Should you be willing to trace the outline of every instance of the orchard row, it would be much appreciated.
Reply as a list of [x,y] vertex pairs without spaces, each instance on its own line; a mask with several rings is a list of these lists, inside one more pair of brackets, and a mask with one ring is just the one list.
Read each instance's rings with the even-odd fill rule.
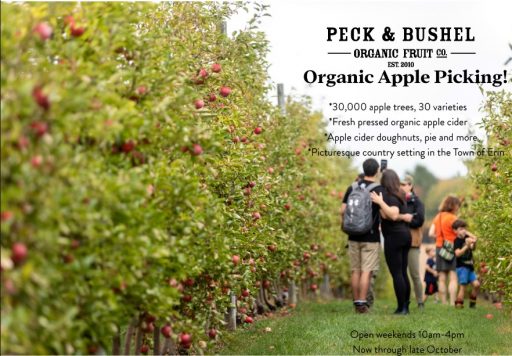
[[293,283],[314,296],[327,271],[334,286],[346,284],[347,267],[338,214],[342,192],[355,175],[347,160],[314,160],[304,154],[311,145],[322,145],[324,129],[321,116],[310,111],[308,99],[286,101],[286,116],[268,100],[267,41],[255,26],[268,8],[255,4],[246,29],[227,35],[219,30],[219,24],[237,11],[244,11],[244,5],[203,3],[81,3],[54,3],[2,4],[1,207],[2,300],[1,353],[93,353],[124,340],[126,353],[175,348],[196,352],[212,347],[225,330],[225,317],[233,296],[237,297],[237,316],[240,323],[251,324],[258,314],[283,304],[288,285]]

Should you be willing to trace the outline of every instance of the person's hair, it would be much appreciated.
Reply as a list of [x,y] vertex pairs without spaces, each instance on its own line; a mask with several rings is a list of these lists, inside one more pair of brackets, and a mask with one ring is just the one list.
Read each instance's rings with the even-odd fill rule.
[[452,212],[452,213],[456,211],[456,209],[460,207],[460,200],[456,197],[452,195],[448,195],[448,196],[444,198],[439,207],[439,212]]
[[386,169],[383,173],[381,179],[381,184],[388,193],[396,197],[404,205],[406,201],[404,192],[400,188],[400,180],[396,172],[390,169]]
[[379,164],[376,159],[370,158],[363,162],[363,171],[365,176],[369,177],[373,177],[378,173],[379,165]]
[[464,220],[458,219],[453,222],[452,227],[453,230],[457,230],[459,228],[465,228],[467,227],[467,223]]

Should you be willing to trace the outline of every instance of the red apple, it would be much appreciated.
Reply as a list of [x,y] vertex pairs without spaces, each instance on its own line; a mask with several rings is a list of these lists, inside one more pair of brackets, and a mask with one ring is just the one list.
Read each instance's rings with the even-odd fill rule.
[[254,130],[254,134],[258,135],[262,133],[263,129],[260,127],[256,127]]
[[237,255],[233,255],[232,257],[232,261],[235,266],[239,264],[240,260],[240,257]]
[[4,222],[10,220],[15,215],[10,211],[2,211],[1,214],[1,221]]
[[193,144],[192,151],[192,155],[197,156],[201,155],[203,152],[203,151],[202,147],[198,144]]
[[310,287],[310,290],[314,292],[318,289],[318,288],[316,284],[312,284]]
[[182,300],[186,303],[188,303],[192,301],[192,295],[186,294],[188,295],[184,295],[182,298]]
[[244,135],[241,139],[242,144],[243,143],[247,143],[248,142],[248,138],[245,136]]
[[245,323],[253,323],[253,318],[249,316],[247,316],[244,320]]
[[145,317],[145,321],[148,323],[152,323],[156,321],[157,317],[153,315],[148,313]]
[[236,136],[231,140],[235,143],[239,143],[240,141],[240,137],[238,136]]
[[22,263],[23,262],[24,262],[27,257],[28,253],[28,250],[25,244],[21,243],[15,243],[12,245],[11,252],[11,258],[13,262],[17,265]]
[[208,73],[206,69],[205,68],[201,68],[198,73],[198,75],[202,78],[206,78],[208,77]]
[[271,282],[268,280],[264,280],[263,282],[263,286],[266,290],[267,289],[271,286]]
[[132,140],[128,140],[122,144],[121,149],[124,153],[130,153],[135,147],[136,146],[134,141]]
[[31,165],[35,168],[37,168],[41,166],[43,162],[43,157],[41,155],[37,155],[31,158]]
[[96,355],[98,352],[98,346],[93,344],[88,346],[88,353],[91,355]]
[[186,333],[181,333],[179,338],[180,344],[184,345],[187,344],[191,344],[192,340],[192,338],[190,334]]
[[85,31],[85,28],[83,27],[76,27],[75,24],[72,24],[70,27],[70,31],[72,36],[74,37],[78,37],[82,36]]
[[217,73],[221,72],[221,65],[217,63],[213,63],[215,64],[212,64],[211,68],[212,72]]
[[141,328],[143,332],[148,333],[152,333],[154,330],[154,324],[151,322],[144,321],[142,324]]
[[248,187],[254,188],[256,186],[256,182],[254,181],[250,181],[248,185],[250,186]]
[[489,314],[491,313],[487,314],[486,313],[485,318],[486,318],[490,320],[491,319],[493,319],[493,314]]
[[275,252],[277,250],[277,246],[274,244],[272,244],[268,246],[267,249],[272,252]]
[[47,23],[43,22],[38,24],[33,28],[33,32],[37,34],[40,38],[40,39],[44,41],[49,39],[52,35],[53,31],[51,26]]
[[285,210],[290,210],[291,208],[291,204],[290,203],[286,203],[284,206]]
[[231,91],[232,91],[230,87],[222,86],[224,87],[221,87],[219,92],[221,96],[226,97],[230,95]]
[[37,86],[33,88],[32,94],[33,98],[39,106],[45,110],[48,110],[50,107],[50,102],[48,97],[45,93],[44,95],[42,88],[39,86]]
[[48,125],[46,122],[40,121],[35,121],[37,122],[33,122],[30,126],[36,136],[41,137],[45,135],[48,131]]
[[254,220],[258,220],[262,217],[261,216],[259,212],[254,212],[252,215],[252,216]]
[[211,93],[213,94],[210,94],[208,100],[211,102],[216,101],[217,98],[215,94]]
[[198,109],[199,109],[203,108],[205,104],[203,100],[199,99],[197,99],[194,104],[195,104],[195,108]]
[[183,283],[184,284],[188,287],[192,287],[195,283],[194,279],[192,278],[187,278]]
[[269,174],[272,174],[274,171],[273,167],[269,167],[267,171]]
[[204,78],[201,77],[197,77],[193,80],[195,84],[199,85],[204,84]]
[[304,252],[303,254],[303,258],[304,260],[308,260],[311,256],[308,252]]
[[252,191],[251,188],[247,187],[248,188],[244,188],[244,194],[245,196],[249,196],[250,195]]
[[28,148],[28,147],[30,143],[29,139],[25,136],[20,136],[18,140],[18,145],[17,145],[20,150],[24,150],[24,149]]
[[75,25],[75,21],[73,16],[72,15],[68,15],[64,17],[64,24],[68,26],[73,26]]
[[172,333],[172,329],[170,325],[166,325],[162,327],[160,331],[161,331],[162,335],[166,338],[170,338]]
[[249,297],[250,293],[251,292],[247,289],[244,289],[241,293],[242,297]]
[[69,264],[73,262],[74,260],[74,256],[71,254],[65,254],[63,257],[63,259],[64,263]]
[[147,354],[149,351],[149,346],[147,344],[143,344],[140,348],[140,352],[143,354]]
[[493,163],[491,167],[491,170],[494,172],[498,170],[497,164],[495,163]]
[[137,89],[136,91],[138,95],[145,95],[147,92],[147,87],[144,85],[140,85]]
[[215,339],[217,334],[217,330],[214,328],[213,328],[209,330],[208,333],[209,338],[214,339]]

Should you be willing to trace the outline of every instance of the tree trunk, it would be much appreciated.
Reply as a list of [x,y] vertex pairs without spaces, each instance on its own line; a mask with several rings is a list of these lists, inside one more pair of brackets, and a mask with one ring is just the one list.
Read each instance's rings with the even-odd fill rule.
[[121,338],[120,331],[119,329],[113,339],[112,351],[112,355],[120,355],[121,343]]
[[228,309],[228,329],[234,331],[232,330],[236,330],[236,323],[237,309],[237,305],[236,307],[237,300],[236,296],[234,292],[231,292],[230,297],[230,305]]

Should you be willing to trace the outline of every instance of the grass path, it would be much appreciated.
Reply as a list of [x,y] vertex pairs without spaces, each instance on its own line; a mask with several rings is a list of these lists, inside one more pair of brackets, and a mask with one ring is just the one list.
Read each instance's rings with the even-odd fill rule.
[[[353,314],[351,301],[331,301],[322,303],[302,303],[288,316],[282,317],[278,316],[262,319],[250,326],[227,336],[228,340],[223,348],[217,351],[218,354],[397,354],[512,354],[512,321],[503,311],[499,311],[491,305],[483,302],[475,309],[465,308],[461,310],[437,304],[428,304],[422,313],[413,307],[409,316],[392,316],[393,306],[392,301],[379,301],[370,314],[360,315]],[[493,319],[487,319],[485,314],[493,314]],[[385,337],[377,333],[388,333]],[[395,337],[390,333],[395,332]]]

